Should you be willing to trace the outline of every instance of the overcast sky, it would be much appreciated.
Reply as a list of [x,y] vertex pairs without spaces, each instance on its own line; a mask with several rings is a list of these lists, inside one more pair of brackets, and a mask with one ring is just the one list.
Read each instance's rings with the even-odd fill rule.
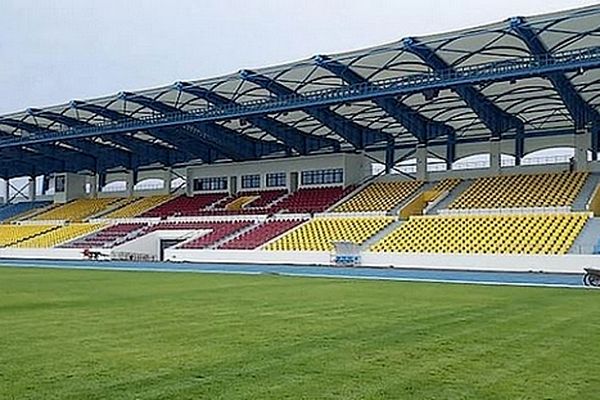
[[394,41],[404,37],[436,33],[503,20],[511,16],[537,14],[593,4],[597,1],[573,0],[510,0],[496,1],[474,0],[361,0],[98,0],[0,0],[0,113],[66,102],[72,99],[92,97],[167,84],[180,80],[204,78],[234,72],[244,68],[260,67],[304,58],[316,54],[340,52]]

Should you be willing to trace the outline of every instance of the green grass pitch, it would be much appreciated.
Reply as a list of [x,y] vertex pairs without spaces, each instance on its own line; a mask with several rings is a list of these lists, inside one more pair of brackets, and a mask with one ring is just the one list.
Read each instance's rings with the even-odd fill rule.
[[0,268],[0,399],[343,399],[591,399],[600,397],[600,361],[596,351],[600,337],[600,292],[581,290],[474,286],[252,276]]

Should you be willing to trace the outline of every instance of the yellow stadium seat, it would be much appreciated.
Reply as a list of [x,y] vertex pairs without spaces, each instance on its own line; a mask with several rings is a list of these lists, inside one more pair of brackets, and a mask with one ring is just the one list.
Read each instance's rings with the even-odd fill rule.
[[56,228],[40,234],[27,240],[22,241],[14,245],[13,247],[22,248],[51,248],[74,239],[88,234],[104,227],[104,224],[75,223]]
[[81,221],[87,218],[91,217],[112,207],[116,207],[127,202],[129,200],[125,198],[99,198],[97,199],[78,199],[56,207],[48,211],[34,217],[32,220],[43,221],[59,220],[72,221]]
[[450,204],[449,209],[487,209],[510,208],[555,207],[568,207],[572,205],[584,184],[588,174],[583,172],[565,172],[561,173],[552,173],[528,175],[508,175],[478,178],[459,196]]
[[54,225],[0,225],[0,247],[8,247],[33,237],[50,231],[57,227]]
[[509,254],[566,254],[589,218],[589,213],[538,214],[447,216],[423,216],[413,217],[371,247],[371,251],[380,252],[419,253]]
[[349,241],[360,245],[372,236],[391,223],[395,220],[393,217],[354,217],[350,218],[316,218],[294,230],[270,244],[266,246],[265,250],[296,251],[325,251],[332,250],[336,241]]
[[160,195],[158,196],[154,196],[135,198],[130,202],[102,217],[105,218],[132,218],[140,215],[147,211],[152,209],[169,200],[173,197],[169,195]]
[[376,182],[370,184],[354,196],[336,208],[333,212],[359,212],[388,211],[392,210],[406,200],[412,195],[421,187],[423,183],[418,181],[395,181],[391,182]]

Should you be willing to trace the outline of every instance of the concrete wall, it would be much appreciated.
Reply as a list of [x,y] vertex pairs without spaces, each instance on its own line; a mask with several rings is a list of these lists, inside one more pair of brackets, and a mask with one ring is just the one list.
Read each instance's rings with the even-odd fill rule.
[[301,252],[275,251],[245,250],[203,250],[181,249],[167,249],[165,252],[165,260],[174,261],[184,261],[208,263],[214,262],[225,263],[242,263],[265,264],[315,265],[330,265],[330,252]]
[[[534,271],[569,273],[582,273],[584,267],[591,266],[600,268],[600,256],[582,255],[564,255],[558,256],[536,255],[459,255],[437,254],[401,254],[364,252],[362,256],[362,266],[406,268],[449,269],[464,270],[511,271],[523,272]],[[274,264],[305,265],[331,265],[331,256],[330,252],[304,252],[225,250],[197,250],[171,249],[165,251],[165,259],[173,261],[183,261],[209,263],[213,262],[236,263]]]
[[58,192],[54,194],[54,199],[55,203],[65,203],[74,199],[86,197],[85,189],[85,185],[87,177],[86,175],[77,174],[71,173],[66,173],[62,174],[55,174],[55,181],[61,177],[64,177],[65,183],[63,192]]
[[284,159],[279,159],[252,161],[230,164],[226,163],[188,167],[187,172],[187,181],[190,188],[193,183],[193,179],[203,177],[236,177],[239,191],[241,187],[241,177],[244,175],[261,174],[261,189],[266,189],[266,173],[287,172],[288,189],[290,184],[290,175],[293,171],[299,174],[299,183],[301,187],[300,175],[302,171],[323,169],[340,168],[345,169],[344,180],[345,185],[353,184],[359,182],[365,177],[370,175],[370,161],[360,154],[335,154],[333,155],[319,155],[303,157],[295,157]]

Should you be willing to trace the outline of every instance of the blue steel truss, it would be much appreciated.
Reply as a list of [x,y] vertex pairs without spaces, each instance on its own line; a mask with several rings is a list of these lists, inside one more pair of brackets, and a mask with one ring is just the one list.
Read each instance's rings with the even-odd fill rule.
[[[574,122],[576,129],[583,129],[590,123],[597,123],[600,119],[600,115],[597,110],[588,104],[579,94],[567,77],[562,72],[553,72],[546,75],[552,83],[554,87],[559,94]],[[528,48],[534,57],[543,59],[552,56],[540,39],[531,26],[528,25],[523,17],[515,17],[510,20],[511,27],[516,33],[526,44]]]
[[[181,133],[191,139],[200,141],[214,150],[236,161],[240,161],[259,158],[266,155],[284,150],[284,146],[273,142],[266,142],[252,139],[239,134],[221,125],[210,122],[204,123],[191,123],[186,125],[182,125],[180,130],[172,132],[173,135]],[[123,98],[127,101],[136,103],[155,111],[164,115],[170,115],[182,113],[182,111],[172,106],[142,95],[124,93]]]
[[[346,119],[325,107],[313,107],[309,106],[301,110],[320,121],[319,122],[328,127],[349,142],[356,148],[361,149],[368,145],[381,141],[387,141],[388,137],[381,132],[374,131]],[[293,90],[278,82],[268,77],[249,70],[244,70],[240,72],[240,77],[261,87],[281,98],[296,98],[301,99],[304,95],[296,94]]]
[[[318,150],[329,147],[339,150],[339,143],[332,139],[318,137],[308,134],[268,116],[252,116],[247,118],[248,122],[285,143],[301,154],[305,155]],[[180,90],[199,98],[203,99],[217,107],[229,106],[234,105],[233,101],[213,91],[199,87],[187,82],[177,82],[176,87]]]
[[[372,100],[377,105],[399,122],[411,133],[417,137],[420,143],[425,143],[429,140],[441,136],[449,136],[454,135],[454,129],[446,124],[430,120],[422,116],[400,101],[392,97],[383,97]],[[343,79],[347,84],[351,85],[368,84],[368,80],[363,77],[349,67],[336,60],[333,60],[328,57],[323,55],[315,56],[315,63],[320,67],[328,70]]]
[[[490,130],[494,136],[499,136],[503,133],[511,129],[520,129],[523,124],[518,118],[506,112],[490,101],[471,85],[465,84],[453,86],[453,90],[461,96],[464,101]],[[405,46],[405,50],[417,56],[437,73],[445,72],[452,73],[453,71],[452,67],[431,49],[424,45],[414,38],[406,38],[403,42]]]
[[382,46],[343,54],[318,56],[292,63],[205,80],[185,82],[154,89],[133,92],[0,116],[0,156],[12,162],[0,164],[0,175],[9,176],[31,171],[92,170],[100,172],[119,167],[135,169],[144,167],[176,165],[196,160],[209,163],[217,160],[236,161],[311,153],[363,150],[368,152],[384,150],[387,158],[392,159],[394,149],[413,150],[418,143],[447,146],[446,158],[450,164],[455,157],[457,145],[489,141],[492,137],[514,139],[517,163],[524,153],[526,139],[535,137],[573,134],[574,130],[592,129],[590,149],[599,150],[600,64],[600,5],[551,14],[524,18],[519,17],[486,26],[438,35],[405,39]]

